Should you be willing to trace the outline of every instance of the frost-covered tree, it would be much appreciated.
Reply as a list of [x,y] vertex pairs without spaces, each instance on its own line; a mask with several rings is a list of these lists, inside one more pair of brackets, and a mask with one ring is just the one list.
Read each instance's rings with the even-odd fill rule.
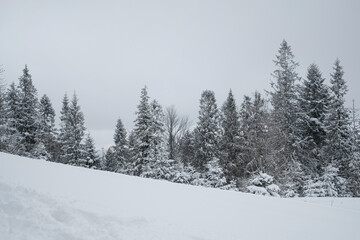
[[195,148],[194,143],[195,141],[193,132],[189,130],[188,129],[180,139],[179,142],[179,153],[181,162],[186,166],[191,165],[194,160],[195,156]]
[[187,130],[188,130],[189,125],[189,121],[187,117],[180,117],[174,106],[173,105],[171,106],[166,108],[165,111],[165,119],[164,117],[165,125],[165,129],[167,141],[169,156],[168,154],[169,159],[177,159],[179,154],[179,141]]
[[214,158],[219,158],[219,150],[220,132],[219,121],[220,115],[217,106],[214,91],[206,90],[202,93],[200,101],[199,120],[196,128],[194,131],[195,140],[194,144],[195,148],[195,157],[193,163],[194,167],[200,170],[206,170],[206,164]]
[[230,180],[234,178],[239,177],[241,171],[240,158],[241,148],[240,144],[241,140],[239,115],[237,109],[234,97],[231,90],[229,91],[228,97],[224,104],[222,108],[221,121],[222,132],[220,145],[221,149],[221,156],[220,163],[223,168],[227,178]]
[[[330,110],[329,117],[328,138],[329,144],[326,152],[329,160],[333,166],[339,168],[339,176],[348,179],[350,171],[349,169],[349,165],[351,161],[352,153],[352,146],[350,125],[350,121],[349,110],[345,106],[345,96],[348,90],[346,83],[343,77],[344,73],[343,68],[340,64],[340,62],[337,58],[334,65],[334,71],[331,75],[331,88]],[[340,193],[340,195],[346,195],[345,191]]]
[[91,134],[87,134],[85,138],[84,144],[83,147],[84,148],[82,160],[80,163],[80,166],[85,166],[83,167],[91,168],[100,169],[100,160],[95,148],[95,144],[93,138],[89,135]]
[[118,118],[116,126],[114,136],[113,135],[115,145],[113,151],[114,149],[113,160],[112,158],[113,163],[110,164],[114,171],[126,172],[128,167],[128,153],[127,138],[127,134],[123,124],[120,118]]
[[40,99],[39,110],[39,134],[40,140],[45,147],[46,151],[48,154],[48,160],[55,161],[59,158],[59,152],[58,145],[56,140],[55,117],[55,112],[53,108],[50,100],[48,96],[46,94]]
[[301,147],[298,143],[301,139],[299,135],[299,125],[298,121],[301,110],[300,110],[298,102],[298,89],[297,84],[300,79],[296,71],[298,64],[295,60],[291,48],[284,39],[274,61],[276,68],[272,75],[274,80],[271,84],[273,90],[270,92],[270,100],[273,108],[271,115],[271,124],[270,128],[271,132],[271,140],[273,153],[272,156],[274,163],[276,160],[275,168],[273,172],[277,174],[284,184],[288,184],[292,182],[298,182],[297,186],[302,185],[298,180],[302,174],[300,169],[298,169],[298,152]]
[[70,119],[69,100],[67,94],[65,94],[62,101],[62,106],[60,120],[60,130],[58,140],[59,143],[61,148],[61,155],[60,162],[68,164],[71,158],[70,152],[71,150],[71,136],[70,123]]
[[26,65],[23,71],[23,75],[19,79],[19,115],[20,116],[18,129],[23,138],[23,142],[26,152],[25,154],[28,156],[38,156],[42,154],[34,152],[36,146],[39,142],[38,136],[37,134],[39,129],[38,114],[38,104],[37,91],[33,84],[31,75],[29,74],[29,70]]
[[360,195],[360,120],[357,112],[358,112],[357,108],[355,106],[355,102],[353,99],[353,103],[351,113],[351,129],[352,151],[352,158],[350,164],[350,172],[349,176],[350,186],[351,190],[354,195],[354,196],[359,197]]
[[327,165],[326,159],[324,155],[324,146],[326,146],[327,134],[327,119],[329,108],[329,103],[330,97],[328,88],[325,84],[321,73],[317,65],[311,64],[308,69],[307,78],[303,82],[300,93],[301,118],[302,124],[301,128],[302,132],[301,135],[302,149],[301,158],[303,165],[306,169],[307,173],[311,175],[320,174],[321,168]]
[[134,145],[134,154],[135,152],[134,161],[134,174],[138,176],[142,174],[144,166],[148,165],[151,157],[151,142],[152,134],[151,123],[152,119],[149,101],[149,97],[145,86],[141,91],[140,102],[137,107],[135,124],[134,131],[135,142]]
[[7,146],[6,139],[7,137],[7,133],[6,128],[7,128],[6,124],[7,120],[6,107],[6,87],[4,79],[2,76],[2,75],[4,71],[0,65],[0,151],[6,151]]
[[74,165],[80,165],[82,160],[83,152],[82,142],[84,137],[85,126],[84,128],[84,116],[80,108],[76,94],[74,94],[70,105],[66,94],[64,97],[63,102],[63,106],[61,112],[61,124],[59,140],[62,150],[62,162],[67,163]]
[[249,96],[245,96],[240,111],[240,116],[241,128],[240,126],[242,140],[241,147],[242,151],[241,156],[241,163],[242,173],[246,176],[260,172],[265,172],[269,170],[271,164],[269,162],[270,149],[269,145],[268,126],[269,114],[266,105],[265,98],[264,100],[259,92],[255,92],[253,101]]
[[23,136],[20,133],[18,128],[20,124],[19,122],[20,116],[20,96],[19,98],[20,93],[14,82],[9,87],[6,94],[6,125],[5,129],[6,135],[4,140],[6,145],[6,151],[10,153],[20,155],[24,155],[25,151],[26,151],[24,146],[22,143],[24,140]]

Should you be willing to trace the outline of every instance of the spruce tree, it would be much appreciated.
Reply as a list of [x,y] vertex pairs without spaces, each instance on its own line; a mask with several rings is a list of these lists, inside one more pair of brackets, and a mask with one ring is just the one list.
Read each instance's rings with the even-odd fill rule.
[[7,145],[6,140],[7,136],[6,125],[7,120],[6,107],[6,88],[4,80],[2,76],[3,70],[0,65],[0,151],[6,151]]
[[217,106],[214,91],[206,90],[202,93],[200,101],[199,120],[196,127],[194,132],[195,138],[195,157],[193,163],[194,167],[201,171],[207,171],[206,167],[207,163],[215,158],[219,158],[219,147],[220,135],[219,118],[219,114]]
[[60,132],[59,141],[61,145],[62,155],[62,162],[67,163],[74,165],[81,165],[86,160],[82,158],[84,155],[82,143],[84,136],[85,127],[84,126],[84,116],[80,108],[76,94],[74,94],[70,105],[66,93],[63,99],[63,104],[61,112],[61,125]]
[[81,164],[80,162],[80,166],[86,167],[89,168],[100,169],[100,160],[98,156],[95,148],[95,144],[93,138],[89,135],[91,134],[87,134],[85,138],[84,144],[83,146],[84,150],[82,160],[83,160]]
[[[330,86],[331,92],[329,120],[328,138],[329,142],[327,151],[327,155],[329,160],[333,166],[339,168],[339,176],[348,179],[350,174],[349,165],[351,160],[352,154],[352,147],[350,127],[350,121],[349,110],[345,106],[345,96],[348,90],[346,83],[343,77],[344,75],[343,67],[340,65],[340,61],[337,59],[334,65],[334,73],[331,74],[331,88]],[[338,190],[342,192],[338,194],[341,196],[347,195],[349,193],[340,189]]]
[[40,99],[39,110],[39,132],[40,140],[45,147],[49,157],[48,160],[54,161],[58,161],[57,160],[59,156],[59,152],[58,145],[56,141],[55,116],[55,112],[53,108],[50,100],[48,96],[46,94]]
[[32,78],[26,65],[23,71],[23,75],[19,79],[19,93],[20,102],[19,106],[20,116],[18,129],[20,133],[23,137],[23,142],[26,152],[26,156],[36,156],[42,153],[35,153],[36,144],[38,144],[39,140],[37,135],[39,127],[38,116],[38,104],[37,91],[33,85]]
[[70,154],[72,155],[70,160],[70,164],[76,165],[80,165],[80,162],[84,159],[81,159],[83,154],[82,151],[82,140],[83,142],[85,128],[84,123],[84,116],[80,108],[76,94],[74,94],[72,99],[71,104],[69,107],[69,120],[70,124],[71,140]]
[[142,174],[144,166],[148,165],[150,160],[151,154],[151,140],[152,136],[151,123],[152,120],[150,107],[149,102],[149,97],[145,86],[141,91],[140,102],[136,109],[138,109],[136,113],[137,116],[135,121],[134,134],[135,139],[134,150],[135,155],[134,158],[134,174],[138,176]]
[[117,121],[115,132],[113,137],[114,139],[115,146],[114,147],[114,155],[113,157],[116,164],[110,164],[115,166],[110,168],[115,168],[117,169],[113,171],[119,171],[125,173],[127,170],[128,166],[128,153],[127,138],[127,134],[123,124],[120,118]]
[[324,146],[326,146],[327,134],[327,118],[329,107],[329,103],[330,97],[328,87],[324,84],[324,80],[319,69],[316,64],[311,64],[308,69],[307,79],[304,79],[300,94],[300,104],[302,112],[301,119],[302,123],[302,149],[301,158],[303,165],[306,170],[308,175],[316,176],[322,172],[322,168],[327,165],[326,159],[324,155]]
[[298,158],[298,152],[301,148],[299,142],[301,141],[298,118],[300,117],[301,111],[298,102],[298,88],[297,84],[300,79],[296,71],[298,64],[294,59],[294,56],[290,47],[285,40],[281,44],[278,55],[274,61],[276,68],[272,75],[274,82],[271,83],[272,89],[270,93],[270,100],[273,107],[271,115],[272,123],[270,127],[272,148],[273,152],[272,157],[274,162],[275,162],[273,171],[284,185],[285,188],[300,188],[302,184],[301,181],[302,174]]
[[250,174],[255,175],[261,172],[268,172],[271,167],[269,159],[270,152],[269,147],[268,124],[269,114],[265,102],[260,93],[255,92],[253,101],[249,96],[245,96],[241,106],[240,115],[241,128],[240,126],[242,140],[241,149],[242,149],[241,160],[242,176],[246,178]]
[[221,123],[222,130],[221,141],[221,148],[222,158],[220,159],[220,163],[226,175],[227,179],[233,179],[239,177],[240,167],[240,152],[241,154],[240,143],[241,139],[240,132],[240,128],[239,115],[237,111],[235,100],[231,90],[229,91],[228,97],[222,108]]
[[65,94],[62,101],[62,106],[60,120],[60,129],[58,141],[60,145],[61,149],[61,155],[60,162],[67,164],[69,162],[71,158],[70,151],[71,144],[70,139],[71,141],[70,120],[69,99],[68,100],[67,94]]
[[5,140],[6,146],[6,151],[10,153],[20,155],[24,155],[26,150],[24,144],[23,146],[24,139],[23,135],[19,132],[20,120],[20,93],[14,82],[12,83],[8,89],[6,95],[6,130],[5,128],[6,134]]

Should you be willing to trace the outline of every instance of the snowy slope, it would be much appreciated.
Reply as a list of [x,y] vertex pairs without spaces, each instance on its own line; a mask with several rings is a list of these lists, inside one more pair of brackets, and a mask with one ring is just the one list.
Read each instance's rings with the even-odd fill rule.
[[168,182],[134,177],[31,159],[0,153],[0,239],[32,239],[36,240],[61,239],[147,239],[165,240],[180,239],[206,240],[215,239],[339,239],[357,239],[360,235],[360,199],[285,199],[264,197],[235,192],[169,183]]

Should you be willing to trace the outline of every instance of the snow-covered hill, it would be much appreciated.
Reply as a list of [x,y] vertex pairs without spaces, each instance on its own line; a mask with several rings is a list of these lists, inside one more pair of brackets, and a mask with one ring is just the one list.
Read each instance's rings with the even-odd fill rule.
[[221,240],[232,239],[355,239],[360,236],[360,199],[332,199],[328,198],[316,199],[284,199],[258,196],[236,192],[170,183],[168,182],[134,177],[31,159],[0,153],[0,239],[32,239],[37,240],[62,239],[66,240],[79,239],[143,239],[168,240],[183,239],[204,240],[217,239]]

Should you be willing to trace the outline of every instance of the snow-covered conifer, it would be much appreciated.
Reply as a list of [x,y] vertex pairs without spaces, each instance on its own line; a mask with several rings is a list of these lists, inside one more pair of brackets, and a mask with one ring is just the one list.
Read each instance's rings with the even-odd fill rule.
[[[326,152],[329,160],[333,166],[339,168],[339,176],[348,179],[350,171],[349,169],[349,165],[351,161],[352,153],[352,146],[350,125],[350,121],[349,110],[345,106],[345,96],[348,90],[346,83],[343,77],[344,73],[343,68],[340,64],[340,62],[337,58],[334,65],[334,73],[331,74],[331,88],[331,94],[329,119],[328,134],[328,140],[329,144]],[[339,195],[346,195],[347,193],[343,192]]]
[[18,129],[20,133],[23,137],[23,143],[26,151],[25,155],[29,156],[38,155],[32,151],[36,146],[38,144],[39,140],[37,135],[39,127],[38,118],[38,104],[37,91],[33,84],[31,75],[29,74],[29,70],[26,65],[23,71],[23,75],[19,79],[19,108],[19,124]]
[[300,157],[303,164],[307,170],[307,174],[313,175],[320,173],[321,168],[327,165],[326,160],[324,157],[324,151],[323,147],[326,145],[327,133],[327,118],[329,107],[330,96],[328,87],[324,84],[324,80],[319,69],[316,64],[311,64],[308,69],[307,78],[303,80],[303,85],[300,92],[301,119],[302,152]]
[[206,164],[210,161],[215,157],[219,158],[219,146],[220,136],[219,117],[220,117],[216,102],[215,96],[214,92],[209,90],[204,90],[201,96],[200,102],[199,119],[196,129],[194,130],[195,140],[195,157],[193,163],[194,167],[200,170],[206,170]]
[[221,121],[222,132],[220,145],[221,149],[221,156],[220,163],[224,170],[226,177],[231,180],[235,177],[239,177],[240,161],[240,153],[241,149],[240,145],[241,143],[239,115],[237,109],[234,97],[231,90],[229,91],[228,97],[224,104],[222,108]]

